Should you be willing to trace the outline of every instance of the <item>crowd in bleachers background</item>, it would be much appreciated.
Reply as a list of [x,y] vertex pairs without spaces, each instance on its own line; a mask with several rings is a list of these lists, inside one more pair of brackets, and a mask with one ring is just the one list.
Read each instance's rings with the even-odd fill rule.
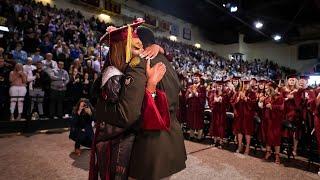
[[[21,119],[21,113],[30,114],[35,108],[41,116],[56,117],[61,117],[72,112],[72,108],[81,97],[92,98],[90,91],[92,85],[98,76],[108,51],[107,47],[100,48],[98,40],[109,25],[93,17],[87,19],[79,12],[67,9],[63,10],[29,0],[6,0],[0,2],[0,16],[7,19],[5,26],[9,27],[9,33],[2,32],[3,36],[0,40],[0,114],[11,114],[11,119]],[[250,63],[246,61],[228,60],[219,56],[215,53],[202,50],[189,45],[158,38],[157,43],[164,48],[167,55],[177,72],[188,78],[195,72],[201,71],[206,79],[216,79],[236,74],[260,76],[271,78],[278,78],[293,73],[291,69],[280,67],[275,63],[268,61],[255,60]],[[18,117],[13,116],[17,105]],[[24,71],[19,72],[21,65]],[[102,60],[100,56],[100,49],[102,53]]]

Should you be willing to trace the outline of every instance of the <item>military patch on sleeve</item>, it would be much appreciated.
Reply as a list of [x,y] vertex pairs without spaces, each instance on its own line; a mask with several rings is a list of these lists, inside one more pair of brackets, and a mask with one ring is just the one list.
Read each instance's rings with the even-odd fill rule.
[[133,57],[135,58],[131,59],[130,64],[129,62],[130,67],[134,68],[136,66],[140,63],[140,58],[138,57]]
[[125,81],[125,85],[128,86],[133,82],[133,78],[130,76],[126,76]]

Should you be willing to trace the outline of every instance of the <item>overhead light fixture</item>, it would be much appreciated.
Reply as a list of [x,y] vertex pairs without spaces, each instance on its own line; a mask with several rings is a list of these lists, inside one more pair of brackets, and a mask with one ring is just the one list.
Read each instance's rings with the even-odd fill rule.
[[277,41],[281,40],[282,37],[279,35],[277,34],[273,36],[273,38],[276,42]]
[[177,37],[172,35],[168,37],[170,38],[169,39],[172,41],[177,41]]
[[195,47],[199,49],[201,48],[201,44],[197,43],[193,45],[195,46]]
[[234,13],[232,12],[237,12],[238,8],[237,6],[231,6],[230,11],[230,12]]
[[259,29],[261,29],[263,27],[263,23],[259,21],[257,21],[254,23],[256,28]]
[[226,7],[226,4],[223,4],[223,7]]
[[109,15],[102,13],[100,14],[99,15],[99,19],[106,22],[111,22],[111,17]]

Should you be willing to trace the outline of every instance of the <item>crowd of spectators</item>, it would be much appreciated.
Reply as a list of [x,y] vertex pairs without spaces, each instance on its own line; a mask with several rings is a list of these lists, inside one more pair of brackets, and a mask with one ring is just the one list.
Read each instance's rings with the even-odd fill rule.
[[172,63],[178,74],[190,79],[194,72],[199,72],[203,75],[203,79],[211,81],[214,80],[227,79],[233,76],[250,77],[270,79],[280,79],[284,77],[289,74],[293,74],[297,72],[292,69],[281,66],[267,59],[263,61],[259,59],[255,59],[252,61],[245,61],[242,59],[238,59],[234,58],[228,59],[221,57],[216,53],[211,52],[202,50],[190,45],[185,44],[171,41],[160,37],[157,41],[165,50],[168,55],[167,57],[172,58],[173,63]]
[[[93,17],[87,19],[79,12],[68,9],[63,10],[29,0],[6,0],[0,2],[0,17],[5,20],[5,25],[9,27],[9,33],[1,33],[0,42],[0,112],[1,116],[8,114],[11,120],[21,119],[22,115],[29,115],[36,111],[39,115],[54,118],[62,117],[72,112],[72,108],[80,98],[94,99],[90,91],[92,85],[99,75],[108,51],[108,47],[98,45],[98,39],[109,25]],[[167,54],[177,72],[187,77],[191,77],[193,73],[199,71],[203,73],[205,79],[214,79],[232,75],[237,73],[242,74],[275,78],[292,71],[288,69],[281,68],[273,62],[256,60],[250,63],[245,61],[227,60],[214,53],[202,50],[188,45],[159,38],[156,42],[165,49]],[[16,113],[16,105],[18,110]]]

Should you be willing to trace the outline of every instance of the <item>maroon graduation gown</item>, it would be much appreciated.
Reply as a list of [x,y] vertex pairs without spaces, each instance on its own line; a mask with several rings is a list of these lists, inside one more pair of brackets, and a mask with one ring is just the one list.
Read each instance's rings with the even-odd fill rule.
[[177,120],[181,123],[185,123],[186,121],[187,115],[186,100],[186,90],[181,90],[181,93],[179,95],[179,109],[177,111]]
[[233,130],[234,134],[238,134],[241,133],[247,135],[252,135],[254,131],[254,121],[253,119],[257,109],[257,102],[256,93],[251,91],[247,91],[246,94],[247,100],[240,99],[238,102],[237,99],[239,92],[235,94],[234,99],[233,97],[232,103],[234,107],[234,113],[235,117],[233,125]]
[[209,94],[209,105],[212,112],[211,124],[210,125],[209,133],[211,136],[223,138],[225,137],[226,121],[226,113],[228,100],[226,94],[221,96],[222,98],[222,102],[216,102],[214,99],[220,96],[215,93],[214,92]]
[[[280,146],[282,133],[281,132],[283,117],[284,103],[284,99],[281,95],[277,95],[273,98],[269,97],[265,98],[263,112],[264,122],[264,126],[263,126],[265,133],[266,137],[265,141],[266,145],[273,146]],[[272,109],[264,107],[269,103],[271,103]]]
[[186,95],[187,101],[186,99],[187,107],[187,125],[190,129],[195,130],[202,130],[204,126],[204,109],[206,97],[206,91],[205,87],[201,86],[197,87],[198,96],[195,96],[189,97],[189,94],[191,94],[191,92],[187,92]]

